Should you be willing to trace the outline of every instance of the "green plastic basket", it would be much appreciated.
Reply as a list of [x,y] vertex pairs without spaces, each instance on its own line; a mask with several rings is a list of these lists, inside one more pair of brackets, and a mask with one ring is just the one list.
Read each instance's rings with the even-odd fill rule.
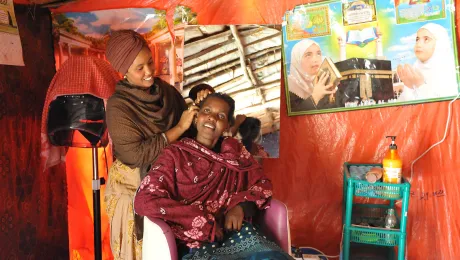
[[373,230],[364,228],[356,227],[351,227],[351,242],[352,242],[377,245],[382,246],[396,246],[399,242],[400,234],[396,232],[390,233],[389,231],[379,230]]
[[[371,244],[385,246],[394,246],[398,244],[400,235],[400,230],[387,230],[383,228],[387,210],[392,207],[389,205],[367,204],[353,204],[352,224],[359,225],[366,223],[375,227],[365,227],[351,226],[351,241],[353,242]],[[400,219],[397,212],[395,211],[398,222],[396,229],[399,228]]]
[[397,200],[402,199],[404,190],[406,186],[411,186],[403,177],[401,184],[394,184],[379,182],[374,183],[370,183],[365,180],[362,180],[351,178],[349,168],[354,165],[363,166],[377,166],[382,167],[382,164],[348,164],[346,163],[344,168],[346,180],[345,180],[348,184],[350,181],[354,191],[354,195],[356,196],[374,198],[393,200]]

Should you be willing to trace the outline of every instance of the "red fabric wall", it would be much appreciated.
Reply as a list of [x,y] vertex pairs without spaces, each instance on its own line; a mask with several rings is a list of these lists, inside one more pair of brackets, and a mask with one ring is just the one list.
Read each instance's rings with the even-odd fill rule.
[[[410,177],[410,162],[443,137],[448,109],[448,102],[444,102],[351,112],[305,116],[288,117],[284,98],[282,98],[280,141],[280,158],[264,160],[264,169],[274,182],[274,196],[286,203],[289,208],[292,244],[315,247],[330,255],[337,255],[340,250],[339,244],[342,236],[342,164],[348,161],[359,163],[381,163],[388,148],[389,140],[385,140],[385,135],[397,135],[398,151],[403,160],[403,176]],[[457,218],[460,213],[460,206],[458,202],[460,177],[458,173],[460,150],[460,119],[459,115],[460,101],[453,103],[452,121],[447,139],[440,146],[436,147],[415,164],[413,175],[408,219],[407,236],[408,259],[457,259],[460,255],[460,223]],[[433,196],[433,192],[442,190],[445,196]]]
[[5,66],[0,65],[0,220],[0,259],[68,259],[67,200],[67,185],[64,167],[56,167],[46,172],[40,172],[40,137],[41,115],[47,89],[55,72],[52,44],[50,14],[48,10],[38,8],[29,14],[27,6],[16,6],[15,11],[22,43],[25,67]]

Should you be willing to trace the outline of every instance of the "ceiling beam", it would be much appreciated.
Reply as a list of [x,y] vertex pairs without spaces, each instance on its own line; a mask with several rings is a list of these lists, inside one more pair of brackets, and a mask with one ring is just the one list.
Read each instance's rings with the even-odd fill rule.
[[[184,77],[184,86],[196,85],[195,82],[202,80],[215,74],[222,71],[226,70],[230,68],[233,70],[240,68],[240,66],[236,66],[240,64],[239,59],[234,59],[223,64],[209,69],[207,68],[194,73],[189,75],[185,74]],[[263,54],[269,53],[265,50],[246,56],[247,58],[252,64],[266,60],[268,61],[267,57]],[[275,60],[281,60],[281,49],[270,50],[270,52],[273,52],[274,56],[269,58]],[[209,60],[206,62],[210,62]]]
[[253,85],[255,86],[257,85],[257,81],[255,79],[254,75],[250,75],[252,71],[250,68],[248,70],[248,66],[246,63],[244,48],[239,35],[238,32],[236,25],[230,25],[230,29],[232,33],[235,43],[237,47],[239,56],[240,64],[241,67],[244,75],[244,78]]

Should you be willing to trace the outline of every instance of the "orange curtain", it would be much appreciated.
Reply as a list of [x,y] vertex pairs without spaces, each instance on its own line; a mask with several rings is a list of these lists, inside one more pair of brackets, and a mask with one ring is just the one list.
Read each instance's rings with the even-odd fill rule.
[[[69,251],[70,259],[75,260],[94,259],[93,220],[93,193],[92,189],[93,165],[92,149],[88,148],[69,148],[66,157],[67,185],[68,195],[68,213],[69,235]],[[113,259],[110,248],[110,229],[107,215],[105,209],[104,197],[105,185],[101,186],[101,228],[103,259]],[[104,151],[103,147],[98,149],[98,165],[99,177],[107,179],[107,172],[112,162],[112,155],[111,150],[108,146]],[[80,135],[73,138],[81,138],[81,143],[86,140]]]

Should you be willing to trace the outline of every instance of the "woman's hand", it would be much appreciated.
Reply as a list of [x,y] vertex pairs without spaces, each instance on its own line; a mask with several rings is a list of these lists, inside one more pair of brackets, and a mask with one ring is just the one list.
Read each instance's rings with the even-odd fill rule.
[[225,229],[230,231],[233,230],[239,231],[241,229],[244,217],[244,213],[243,208],[239,205],[238,205],[229,210],[225,216],[225,223],[224,225]]
[[404,84],[406,86],[409,88],[419,87],[424,84],[424,78],[421,72],[417,69],[408,64],[403,64],[405,65],[399,65],[397,69],[397,72],[400,79]]
[[222,241],[224,237],[224,233],[222,228],[219,226],[217,226],[215,232],[215,240],[218,241]]
[[196,106],[193,105],[189,107],[187,111],[186,109],[182,114],[178,124],[176,125],[184,132],[189,129],[192,123],[195,116],[198,112],[199,108]]
[[206,98],[209,94],[214,93],[207,89],[203,89],[205,90],[202,90],[197,93],[197,97],[194,101],[194,104],[198,105],[198,104]]
[[235,119],[235,121],[233,125],[226,131],[224,131],[223,136],[234,137],[238,132],[238,130],[241,124],[245,121],[246,117],[246,115],[240,114],[238,114]]
[[320,77],[315,79],[314,88],[313,87],[312,97],[316,105],[325,95],[332,94],[336,93],[336,89],[332,90],[329,90],[333,87],[332,83],[326,85],[325,83],[330,76],[330,72],[325,72],[327,73],[322,73]]

